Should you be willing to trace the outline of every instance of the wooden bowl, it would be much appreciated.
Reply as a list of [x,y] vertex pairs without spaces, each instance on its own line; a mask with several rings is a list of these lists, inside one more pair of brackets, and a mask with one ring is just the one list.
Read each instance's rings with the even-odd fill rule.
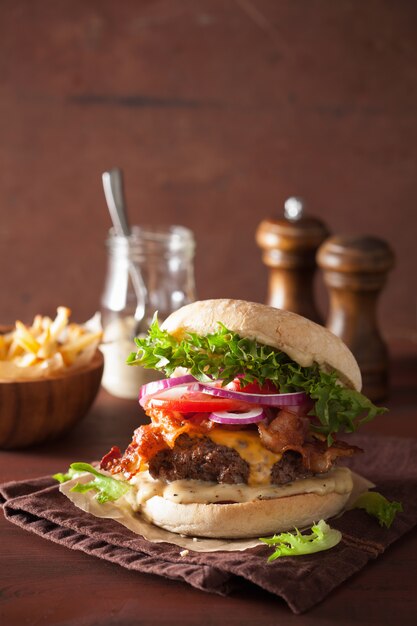
[[0,449],[13,449],[26,447],[56,438],[67,431],[85,416],[93,402],[98,392],[103,371],[104,360],[101,352],[97,350],[92,360],[87,366],[45,379],[0,382]]

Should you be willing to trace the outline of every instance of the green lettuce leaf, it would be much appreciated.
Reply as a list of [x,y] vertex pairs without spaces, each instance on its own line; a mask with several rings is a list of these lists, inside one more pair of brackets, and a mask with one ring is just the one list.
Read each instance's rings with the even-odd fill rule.
[[309,534],[303,534],[297,529],[293,532],[284,532],[269,538],[260,538],[261,541],[269,546],[274,548],[274,552],[268,557],[268,562],[272,562],[278,558],[285,556],[296,556],[314,553],[330,549],[335,546],[341,541],[342,535],[340,531],[331,528],[324,520],[320,520],[317,524],[313,525]]
[[69,468],[67,472],[65,473],[57,473],[52,476],[54,479],[61,483],[63,483],[76,477],[81,473],[77,472],[73,469]]
[[403,509],[401,502],[390,501],[378,492],[373,492],[371,491],[361,494],[355,502],[352,508],[359,508],[365,510],[368,514],[377,518],[381,527],[390,528],[398,511],[402,513]]
[[241,385],[257,382],[262,385],[267,380],[272,381],[282,393],[303,391],[312,398],[315,403],[310,415],[318,419],[312,421],[312,429],[327,437],[328,446],[333,442],[333,434],[339,432],[353,433],[360,425],[373,419],[376,415],[384,413],[387,409],[377,407],[361,393],[341,386],[338,381],[336,373],[323,373],[316,364],[310,367],[303,367],[299,365],[282,352],[247,338],[242,338],[219,323],[217,331],[205,336],[200,336],[194,333],[188,333],[183,337],[178,338],[161,329],[155,315],[147,336],[142,338],[136,338],[137,351],[130,354],[127,360],[128,364],[163,371],[168,378],[177,367],[185,367],[200,383],[222,378],[224,386],[238,375],[242,376]]
[[80,475],[86,471],[94,476],[93,480],[86,483],[78,483],[70,490],[74,492],[84,493],[88,491],[93,490],[97,492],[95,497],[100,504],[110,501],[115,501],[125,494],[131,488],[130,484],[124,481],[118,480],[102,473],[88,463],[79,462],[71,464],[67,474],[55,474],[53,477],[60,482],[64,482]]

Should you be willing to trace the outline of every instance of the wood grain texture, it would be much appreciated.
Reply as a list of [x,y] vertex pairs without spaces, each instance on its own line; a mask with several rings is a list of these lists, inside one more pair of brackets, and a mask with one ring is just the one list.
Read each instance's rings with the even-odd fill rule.
[[[105,239],[109,223],[100,182],[101,172],[114,165],[124,168],[131,221],[146,223],[181,223],[193,229],[197,240],[196,276],[199,297],[233,297],[264,301],[267,296],[267,272],[255,241],[255,230],[264,217],[278,217],[285,198],[293,194],[304,196],[308,206],[334,233],[373,234],[389,241],[399,259],[381,300],[381,325],[386,333],[415,332],[417,264],[415,195],[417,151],[416,3],[407,1],[313,0],[123,0],[63,0],[59,1],[5,0],[1,1],[0,126],[0,253],[1,277],[0,320],[8,322],[55,310],[58,303],[73,307],[75,319],[82,321],[97,309],[105,275]],[[327,308],[323,286],[319,287],[321,310]]]
[[324,323],[316,306],[314,294],[314,281],[317,268],[316,259],[316,251],[329,234],[325,225],[319,220],[307,217],[302,217],[293,221],[285,218],[278,220],[262,220],[256,231],[256,240],[262,251],[262,258],[269,271],[267,304],[294,312],[318,323]]
[[[302,616],[292,615],[283,601],[239,580],[233,593],[228,598],[204,593],[181,583],[127,571],[118,566],[44,540],[9,523],[0,515],[2,546],[0,557],[0,617],[7,626],[35,625],[98,626],[164,625],[181,626],[222,624],[225,620],[232,626],[250,626],[261,623],[267,626],[286,625],[321,626],[328,623],[349,626],[377,624],[381,626],[414,626],[417,612],[417,600],[415,592],[415,572],[417,564],[417,534],[415,530],[389,548],[386,553],[336,590],[321,604]],[[22,479],[64,471],[73,461],[92,461],[116,444],[123,448],[129,443],[133,429],[146,419],[135,401],[116,399],[101,391],[91,411],[64,439],[19,452],[4,451],[0,456],[0,477],[2,481]],[[389,404],[390,412],[364,427],[365,432],[392,436],[417,437],[417,394],[415,383],[417,372],[412,346],[407,341],[390,345],[393,356],[393,393]]]
[[387,347],[381,335],[378,322],[378,303],[380,294],[395,261],[393,253],[385,241],[371,237],[329,237],[318,250],[317,261],[323,272],[324,280],[329,290],[330,298],[330,310],[326,325],[328,329],[341,338],[352,351],[361,369],[363,384],[363,393],[373,401],[384,401],[388,394],[388,373],[389,363]]
[[75,371],[39,380],[27,380],[16,382],[0,382],[0,449],[11,449],[22,448],[57,438],[68,432],[74,425],[84,417],[91,406],[99,389],[103,370],[104,360],[102,354],[98,349],[93,359],[88,365]]

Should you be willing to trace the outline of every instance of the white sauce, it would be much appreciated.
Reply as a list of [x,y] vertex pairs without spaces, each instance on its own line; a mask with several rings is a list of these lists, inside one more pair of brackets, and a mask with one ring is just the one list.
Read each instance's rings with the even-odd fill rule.
[[133,339],[132,339],[136,322],[132,316],[115,320],[108,325],[105,329],[103,340],[100,348],[104,356],[104,370],[102,380],[102,385],[108,392],[117,397],[128,399],[138,399],[139,389],[142,385],[157,379],[160,376],[158,372],[146,369],[140,366],[130,366],[126,364],[127,358],[131,352],[135,351],[136,346]]
[[347,467],[336,468],[325,474],[310,478],[300,479],[284,485],[265,485],[251,486],[243,484],[234,485],[213,483],[204,481],[190,480],[179,480],[168,483],[153,479],[148,472],[140,472],[129,481],[135,487],[126,496],[134,509],[138,510],[148,500],[154,496],[161,496],[168,500],[181,504],[200,503],[233,502],[245,502],[289,496],[305,493],[315,493],[321,495],[331,492],[342,494],[349,493],[352,489],[353,484],[351,472]]

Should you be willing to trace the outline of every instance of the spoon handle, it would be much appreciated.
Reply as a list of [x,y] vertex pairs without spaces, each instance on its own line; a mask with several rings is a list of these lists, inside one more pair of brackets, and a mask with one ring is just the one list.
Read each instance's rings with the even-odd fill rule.
[[[116,236],[129,237],[131,234],[131,228],[128,221],[127,214],[123,183],[123,175],[121,169],[114,168],[102,174],[102,179],[105,197]],[[140,322],[144,319],[147,296],[147,290],[142,277],[140,270],[131,260],[129,263],[129,272],[136,298],[137,304],[134,316],[138,324],[135,330],[136,335],[139,331]]]
[[111,217],[113,225],[117,235],[129,236],[131,233],[131,229],[128,220],[125,200],[124,196],[123,175],[121,170],[117,168],[114,168],[109,171],[104,172],[102,175],[103,187],[106,200]]

